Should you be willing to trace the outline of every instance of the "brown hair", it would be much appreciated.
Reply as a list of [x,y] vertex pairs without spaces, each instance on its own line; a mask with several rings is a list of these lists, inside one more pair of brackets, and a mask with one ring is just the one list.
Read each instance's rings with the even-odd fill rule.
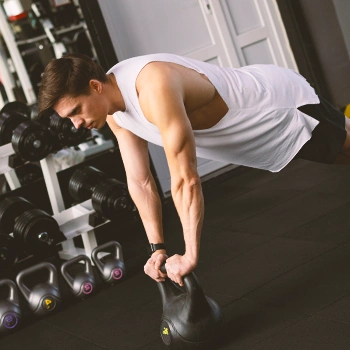
[[41,116],[51,109],[62,97],[67,96],[76,97],[82,95],[90,95],[89,81],[92,79],[98,80],[104,83],[109,82],[105,72],[101,66],[93,61],[90,57],[82,54],[67,54],[60,58],[52,60],[46,67],[43,74],[38,95],[38,109],[39,117]]

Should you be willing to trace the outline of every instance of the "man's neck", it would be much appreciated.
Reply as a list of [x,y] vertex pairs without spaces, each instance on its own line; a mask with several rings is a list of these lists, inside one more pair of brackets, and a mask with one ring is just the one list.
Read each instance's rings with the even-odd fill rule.
[[108,79],[109,81],[105,86],[107,97],[110,102],[110,106],[108,114],[112,115],[114,113],[120,111],[125,111],[126,108],[124,100],[116,80],[114,74],[112,73],[108,75]]

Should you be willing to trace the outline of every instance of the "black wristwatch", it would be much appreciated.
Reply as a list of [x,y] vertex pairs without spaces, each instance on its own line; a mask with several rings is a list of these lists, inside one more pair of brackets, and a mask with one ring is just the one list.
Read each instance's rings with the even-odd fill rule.
[[148,252],[150,257],[155,251],[164,249],[165,251],[166,249],[166,247],[164,243],[157,243],[159,244],[150,243],[149,247],[148,248]]

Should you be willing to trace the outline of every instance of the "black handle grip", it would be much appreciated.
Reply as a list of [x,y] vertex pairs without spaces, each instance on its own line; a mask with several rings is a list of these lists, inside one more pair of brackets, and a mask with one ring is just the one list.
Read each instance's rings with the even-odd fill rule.
[[167,272],[165,267],[165,263],[163,263],[160,268],[160,270],[161,272],[166,274]]

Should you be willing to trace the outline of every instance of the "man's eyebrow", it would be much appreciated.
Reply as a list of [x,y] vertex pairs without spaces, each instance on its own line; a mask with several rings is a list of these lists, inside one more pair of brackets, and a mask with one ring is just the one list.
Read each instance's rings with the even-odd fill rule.
[[80,109],[81,105],[80,103],[72,109],[66,116],[67,117],[69,117],[74,116]]

